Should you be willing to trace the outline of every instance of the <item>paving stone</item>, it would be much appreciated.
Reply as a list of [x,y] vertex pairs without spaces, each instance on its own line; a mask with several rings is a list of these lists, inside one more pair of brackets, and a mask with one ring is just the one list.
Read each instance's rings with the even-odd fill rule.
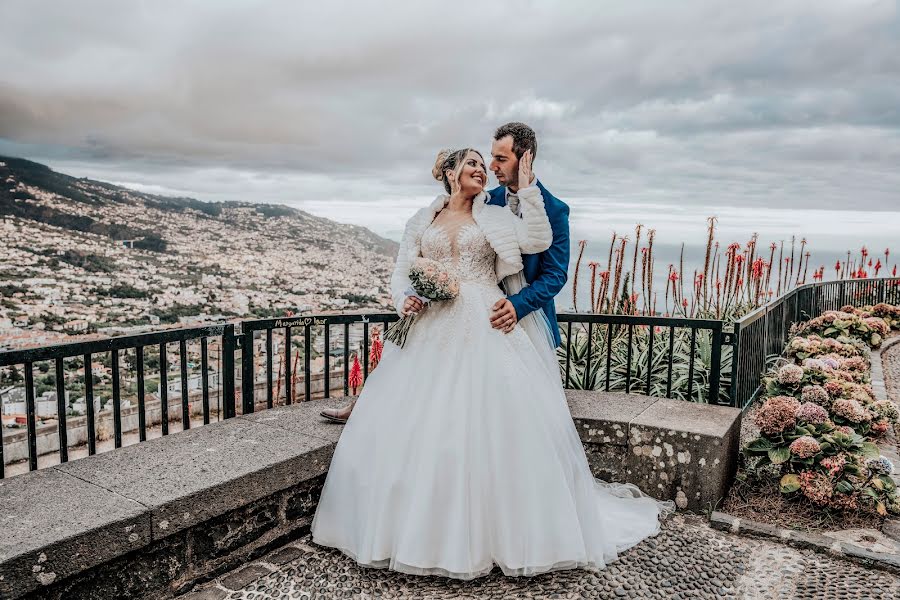
[[220,588],[212,587],[189,593],[179,597],[179,600],[223,600],[228,594],[228,592]]
[[232,590],[240,590],[248,587],[262,577],[271,573],[270,569],[258,564],[251,564],[233,572],[220,580],[223,586]]
[[291,546],[285,546],[265,558],[265,561],[273,564],[282,565],[297,559],[302,553],[301,549]]

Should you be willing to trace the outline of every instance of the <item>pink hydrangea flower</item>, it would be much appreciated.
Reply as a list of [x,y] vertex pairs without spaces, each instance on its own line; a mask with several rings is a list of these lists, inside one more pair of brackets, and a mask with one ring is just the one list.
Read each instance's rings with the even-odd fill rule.
[[754,419],[761,432],[770,435],[774,435],[789,429],[793,429],[796,425],[796,414],[801,404],[795,398],[788,396],[775,396],[767,399],[757,412]]
[[820,465],[828,471],[829,476],[833,477],[839,474],[843,469],[846,464],[846,458],[842,453],[836,456],[823,458]]
[[825,357],[820,359],[823,364],[832,369],[836,369],[840,367],[840,362],[834,358],[830,357]]
[[777,381],[783,385],[790,386],[799,384],[803,376],[803,368],[794,364],[786,364],[779,369],[777,375]]
[[828,404],[830,399],[829,394],[826,390],[826,388],[818,385],[809,385],[803,387],[801,394],[802,401],[806,403],[814,403],[818,405]]
[[811,402],[804,402],[797,411],[796,416],[798,420],[808,423],[817,424],[823,423],[828,420],[828,414],[827,410],[818,404]]
[[827,364],[822,360],[815,358],[808,358],[803,361],[803,367],[807,369],[819,371],[825,371],[829,368]]
[[837,398],[843,395],[844,391],[844,384],[839,381],[832,380],[825,383],[823,387],[831,398]]
[[874,422],[871,426],[870,430],[874,436],[882,436],[890,429],[890,425],[888,421],[884,420],[879,420]]
[[802,436],[791,443],[789,448],[791,453],[799,458],[809,458],[820,452],[821,448],[819,442],[814,438],[810,436]]
[[832,410],[834,414],[854,423],[863,423],[871,420],[871,414],[857,401],[851,399],[842,398],[835,400],[832,406]]
[[879,400],[874,403],[871,408],[876,415],[888,421],[897,422],[900,415],[896,406],[889,400]]
[[834,493],[830,479],[825,474],[812,471],[804,471],[799,476],[801,493],[808,499],[815,504],[823,506],[829,503]]
[[870,317],[863,320],[863,321],[870,329],[883,337],[888,335],[890,333],[890,329],[887,323],[881,317]]

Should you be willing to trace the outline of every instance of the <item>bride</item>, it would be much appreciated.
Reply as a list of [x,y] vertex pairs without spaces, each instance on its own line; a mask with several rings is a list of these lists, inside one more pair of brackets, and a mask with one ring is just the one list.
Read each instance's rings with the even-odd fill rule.
[[[311,528],[314,542],[339,549],[364,566],[386,567],[405,573],[468,579],[488,574],[496,564],[507,575],[531,575],[568,568],[601,569],[627,549],[659,531],[659,517],[672,506],[644,495],[632,484],[607,484],[594,478],[566,403],[548,325],[540,312],[529,315],[508,333],[490,326],[491,306],[506,296],[497,284],[502,281],[509,294],[523,288],[521,253],[540,253],[550,246],[552,234],[540,191],[536,186],[519,189],[521,219],[505,207],[485,204],[486,169],[481,155],[472,149],[440,154],[433,173],[447,191],[407,222],[391,286],[399,314],[418,313],[403,348],[387,343],[379,367],[371,373],[338,442]],[[412,293],[407,272],[411,263],[418,255],[452,265],[460,279],[459,294],[454,300],[422,304]],[[531,181],[530,160],[520,160],[520,181]]]

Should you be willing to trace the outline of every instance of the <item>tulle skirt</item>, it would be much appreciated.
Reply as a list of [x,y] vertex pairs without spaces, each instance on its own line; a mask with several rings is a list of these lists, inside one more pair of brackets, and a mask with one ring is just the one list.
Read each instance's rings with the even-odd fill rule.
[[370,375],[337,445],[311,528],[314,542],[339,549],[364,566],[389,568],[406,573],[470,579],[489,573],[497,565],[506,575],[531,575],[567,568],[602,569],[620,553],[659,531],[659,517],[673,506],[644,495],[633,485],[604,483],[594,478],[567,406],[558,371],[520,326],[507,335],[490,327],[490,307],[503,296],[496,285],[464,282],[457,300],[432,304],[417,318],[403,349],[387,343],[380,364]]

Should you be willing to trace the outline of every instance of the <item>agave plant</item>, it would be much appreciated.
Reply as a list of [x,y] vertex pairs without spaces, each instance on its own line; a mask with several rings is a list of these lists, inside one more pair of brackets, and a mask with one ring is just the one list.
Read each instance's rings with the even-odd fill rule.
[[[563,344],[558,353],[561,368],[565,370],[568,350],[568,378],[565,384],[567,388],[634,392],[700,402],[710,402],[708,397],[713,348],[711,331],[697,330],[693,351],[693,373],[691,373],[691,331],[687,329],[654,329],[651,342],[651,326],[632,326],[630,340],[628,326],[618,325],[593,327],[589,338],[587,325],[573,325],[571,340],[563,330]],[[717,402],[728,402],[728,389],[730,382],[731,348],[723,346],[721,360],[720,388]]]

